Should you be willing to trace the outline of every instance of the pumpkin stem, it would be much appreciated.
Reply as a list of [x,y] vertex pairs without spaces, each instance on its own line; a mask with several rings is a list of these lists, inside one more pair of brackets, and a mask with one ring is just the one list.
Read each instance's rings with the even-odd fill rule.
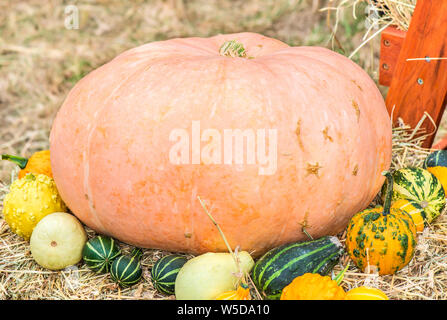
[[2,154],[1,159],[10,161],[16,164],[21,168],[19,169],[24,169],[26,166],[28,162],[28,159],[22,157],[11,155],[6,154]]
[[241,282],[239,285],[240,287],[244,289],[248,289],[249,287],[245,282]]
[[392,174],[388,171],[384,171],[383,170],[382,175],[386,176],[387,181],[386,182],[387,184],[385,198],[383,209],[383,215],[387,216],[390,212],[391,202],[392,198],[393,184],[393,179]]
[[24,178],[28,180],[28,181],[32,181],[36,180],[36,176],[32,173],[27,173]]
[[219,53],[224,56],[233,57],[240,57],[244,58],[246,57],[246,53],[245,48],[244,48],[242,43],[240,43],[235,40],[231,40],[223,43],[219,50]]

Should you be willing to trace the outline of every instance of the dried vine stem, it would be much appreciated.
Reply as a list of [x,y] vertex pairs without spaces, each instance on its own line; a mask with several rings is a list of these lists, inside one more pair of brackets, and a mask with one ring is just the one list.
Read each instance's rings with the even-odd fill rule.
[[242,279],[246,282],[247,282],[245,278],[246,274],[243,273],[240,265],[238,257],[238,253],[239,247],[236,247],[235,251],[232,250],[224,234],[219,225],[215,220],[208,210],[199,195],[197,197],[202,207],[207,215],[218,230],[228,250],[232,256],[236,264],[236,265],[238,272],[237,276],[239,280],[238,281],[237,286]]
[[205,205],[201,199],[200,196],[197,196],[198,199],[201,205],[205,212],[216,227],[218,230],[228,250],[233,256],[234,258],[234,253],[225,236],[219,225],[212,216],[209,212]]

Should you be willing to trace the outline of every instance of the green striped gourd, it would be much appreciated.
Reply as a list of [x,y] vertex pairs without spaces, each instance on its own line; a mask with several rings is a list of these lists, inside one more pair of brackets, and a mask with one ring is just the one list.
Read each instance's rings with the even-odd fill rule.
[[121,251],[114,239],[106,236],[98,236],[87,241],[83,249],[83,259],[87,266],[94,271],[98,273],[105,273],[109,272],[112,263],[121,253]]
[[403,199],[414,201],[417,204],[423,209],[425,218],[427,222],[430,222],[438,216],[439,216],[445,205],[445,194],[441,182],[433,174],[423,168],[415,167],[397,169],[393,174],[394,183],[392,199],[393,201]]
[[257,262],[254,267],[252,273],[252,278],[254,283],[261,294],[267,299],[279,299],[283,288],[292,282],[297,277],[307,273],[318,273],[325,276],[335,265],[343,252],[342,245],[336,237],[332,237],[327,236],[316,240],[287,244],[273,249],[264,254]]
[[172,255],[164,256],[155,263],[151,271],[151,276],[154,287],[160,292],[166,294],[170,295],[175,294],[175,281],[177,277],[178,273],[183,265],[187,262],[187,257],[180,255],[174,254]]
[[130,255],[122,255],[113,261],[110,272],[112,280],[119,284],[122,287],[129,287],[137,283],[141,279],[142,275],[142,270],[140,260],[142,254],[142,250],[138,248],[135,248]]
[[443,186],[445,192],[447,193],[447,150],[438,150],[429,154],[425,160],[423,167],[438,178]]

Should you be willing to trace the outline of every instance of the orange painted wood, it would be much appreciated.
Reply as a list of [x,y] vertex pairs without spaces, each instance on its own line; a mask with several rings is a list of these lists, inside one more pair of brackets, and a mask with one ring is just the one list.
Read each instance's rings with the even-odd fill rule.
[[[400,116],[405,123],[415,127],[426,111],[430,115],[438,127],[445,107],[445,100],[447,93],[447,60],[413,61],[406,61],[410,58],[441,57],[447,57],[447,1],[433,0],[418,0],[411,23],[401,50],[386,100],[387,107],[390,114],[393,109],[393,123]],[[428,133],[433,132],[435,128],[428,118],[422,125]],[[431,147],[435,135],[434,134],[425,139],[423,147]]]
[[398,29],[394,26],[390,26],[383,31],[381,35],[380,63],[379,74],[379,84],[386,86],[390,86],[392,79],[394,71],[396,67],[399,55],[405,38],[406,32]]

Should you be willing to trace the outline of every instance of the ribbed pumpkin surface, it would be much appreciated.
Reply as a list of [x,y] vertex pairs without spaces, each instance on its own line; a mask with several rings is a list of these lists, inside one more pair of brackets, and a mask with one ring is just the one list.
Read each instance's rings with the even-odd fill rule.
[[[303,223],[314,238],[338,233],[345,228],[352,215],[368,206],[383,184],[382,171],[389,168],[391,157],[391,124],[382,95],[373,81],[364,70],[346,57],[322,47],[291,47],[283,42],[254,33],[238,33],[205,38],[185,38],[150,43],[127,51],[87,75],[71,90],[56,117],[51,132],[51,162],[54,178],[63,199],[78,218],[95,230],[136,246],[194,253],[226,251],[226,245],[198,201],[198,195],[213,207],[213,216],[225,233],[230,245],[260,256],[272,247],[308,238],[300,229]],[[220,48],[232,39],[245,49],[225,54]]]

